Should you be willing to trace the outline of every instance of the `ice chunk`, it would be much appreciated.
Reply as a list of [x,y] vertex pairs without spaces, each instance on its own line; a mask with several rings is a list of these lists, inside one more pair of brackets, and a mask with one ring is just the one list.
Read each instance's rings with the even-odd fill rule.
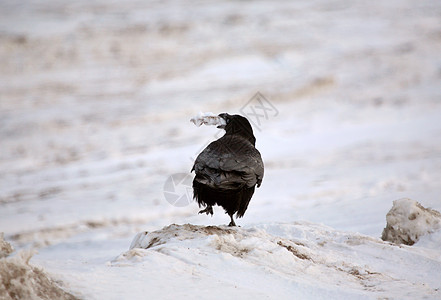
[[203,124],[208,125],[226,125],[226,123],[224,119],[210,112],[199,112],[198,115],[197,115],[189,120],[199,127]]
[[386,216],[387,224],[383,231],[382,236],[383,240],[401,244],[412,245],[418,241],[420,237],[434,232],[441,229],[441,215],[438,211],[424,207],[416,201],[406,198],[393,201],[393,206]]

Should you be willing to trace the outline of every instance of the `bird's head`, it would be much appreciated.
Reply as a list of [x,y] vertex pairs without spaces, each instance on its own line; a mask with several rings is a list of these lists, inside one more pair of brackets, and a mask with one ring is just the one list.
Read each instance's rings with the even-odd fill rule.
[[226,131],[226,135],[239,135],[247,139],[254,145],[256,140],[253,134],[253,131],[251,125],[248,120],[244,117],[240,115],[231,115],[227,113],[222,113],[218,115],[218,116],[225,120],[226,125],[220,125],[216,128],[224,129]]

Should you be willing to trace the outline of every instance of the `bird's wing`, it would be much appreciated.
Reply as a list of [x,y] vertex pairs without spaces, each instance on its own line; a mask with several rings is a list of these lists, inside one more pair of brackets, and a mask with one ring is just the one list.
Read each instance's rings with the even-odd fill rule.
[[259,151],[249,142],[239,137],[231,136],[223,136],[225,137],[211,143],[207,147],[197,158],[193,167],[199,179],[202,183],[211,185],[222,188],[231,189],[246,185],[249,187],[256,185],[260,186],[263,176],[264,171],[263,164]]

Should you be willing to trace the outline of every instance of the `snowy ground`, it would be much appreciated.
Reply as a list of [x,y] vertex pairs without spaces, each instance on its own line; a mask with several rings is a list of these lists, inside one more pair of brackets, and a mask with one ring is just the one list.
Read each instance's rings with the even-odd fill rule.
[[[144,299],[147,294],[163,298],[224,298],[228,296],[252,298],[379,298],[441,298],[440,234],[435,234],[411,247],[393,245],[379,240],[393,201],[405,196],[440,211],[441,145],[441,5],[435,1],[226,1],[222,2],[172,1],[150,2],[54,1],[0,2],[0,230],[17,249],[37,247],[39,252],[30,262],[43,268],[72,294],[85,299]],[[243,113],[254,123],[257,146],[265,162],[265,176],[243,219],[236,221],[242,228],[213,227],[209,233],[200,226],[228,224],[228,217],[218,208],[213,218],[197,214],[197,204],[180,207],[170,205],[163,195],[164,183],[174,174],[189,173],[194,159],[202,148],[221,134],[212,126],[196,127],[188,120],[200,111]],[[136,233],[155,230],[162,242],[147,249],[128,250]],[[251,98],[259,91],[265,98],[266,116],[258,118],[251,111],[263,113],[257,98]]]

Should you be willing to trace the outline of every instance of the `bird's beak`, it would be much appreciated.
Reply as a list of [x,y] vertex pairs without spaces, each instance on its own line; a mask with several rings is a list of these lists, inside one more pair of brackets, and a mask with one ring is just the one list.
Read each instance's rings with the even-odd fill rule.
[[220,129],[225,129],[226,125],[229,121],[229,114],[225,113],[220,113],[222,114],[217,115],[225,121],[224,123],[226,124],[222,124],[218,126],[216,127]]

